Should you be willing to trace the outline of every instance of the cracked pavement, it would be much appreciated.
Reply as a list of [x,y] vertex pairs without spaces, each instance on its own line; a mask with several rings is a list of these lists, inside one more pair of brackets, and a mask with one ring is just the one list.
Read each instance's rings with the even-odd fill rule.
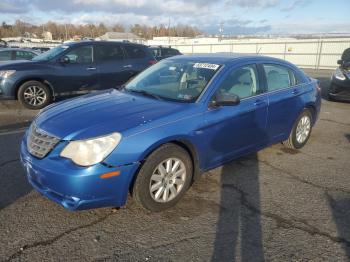
[[[130,197],[125,207],[118,209],[105,208],[78,212],[70,212],[43,197],[29,187],[19,162],[19,145],[24,129],[37,112],[21,109],[15,102],[0,103],[0,261],[310,261],[350,261],[350,104],[330,102],[323,99],[322,112],[307,145],[299,151],[287,149],[278,144],[242,158],[206,173],[192,187],[176,207],[161,213],[151,213],[138,208]],[[329,72],[310,72],[311,76],[320,78],[324,95],[328,86]]]

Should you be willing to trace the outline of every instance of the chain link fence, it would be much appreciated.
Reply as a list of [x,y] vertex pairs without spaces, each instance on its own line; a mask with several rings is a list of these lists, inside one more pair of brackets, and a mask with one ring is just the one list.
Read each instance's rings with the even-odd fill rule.
[[333,69],[337,67],[337,60],[339,60],[344,50],[350,47],[350,41],[313,40],[313,41],[276,42],[254,43],[231,43],[209,44],[176,44],[171,46],[176,48],[181,52],[185,54],[221,53],[223,52],[232,53],[255,54],[259,54],[279,58],[293,63],[302,68],[325,69]]

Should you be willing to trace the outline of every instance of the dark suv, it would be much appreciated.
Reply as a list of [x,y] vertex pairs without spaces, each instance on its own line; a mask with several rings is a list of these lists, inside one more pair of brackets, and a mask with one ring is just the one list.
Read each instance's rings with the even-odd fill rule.
[[150,48],[153,53],[154,56],[158,61],[166,58],[178,55],[182,55],[183,54],[179,52],[179,50],[170,47],[156,46],[151,46]]
[[17,99],[26,107],[30,109],[39,109],[44,107],[57,97],[61,96],[72,95],[87,93],[93,90],[98,90],[118,87],[143,70],[156,62],[151,52],[147,47],[143,45],[126,42],[83,41],[60,45],[46,52],[35,57],[30,61],[15,62],[4,64],[0,66],[0,99]]

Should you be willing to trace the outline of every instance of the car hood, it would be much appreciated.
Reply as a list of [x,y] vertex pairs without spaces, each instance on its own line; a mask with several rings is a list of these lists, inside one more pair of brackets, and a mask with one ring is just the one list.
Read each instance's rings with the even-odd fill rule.
[[11,70],[19,68],[23,66],[25,66],[27,67],[31,65],[39,64],[41,62],[39,61],[21,60],[12,60],[8,61],[4,61],[0,63],[0,70],[6,69],[10,69]]
[[115,90],[108,90],[95,94],[86,95],[78,98],[67,100],[51,106],[43,110],[39,116],[35,120],[37,127],[47,132],[64,140],[74,140],[91,138],[117,132],[123,133],[131,129],[136,127],[143,129],[156,121],[162,124],[170,121],[166,119],[173,114],[178,114],[186,109],[186,104],[161,101],[128,93]]

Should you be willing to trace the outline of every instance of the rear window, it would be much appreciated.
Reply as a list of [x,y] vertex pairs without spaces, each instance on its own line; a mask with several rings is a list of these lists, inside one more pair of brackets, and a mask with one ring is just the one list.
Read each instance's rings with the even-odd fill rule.
[[146,56],[146,52],[141,47],[137,46],[129,45],[125,45],[124,48],[129,58],[134,59],[138,59],[147,57]]
[[266,76],[268,87],[268,91],[272,91],[285,88],[296,85],[297,84],[297,80],[293,72],[293,71],[286,67],[279,65],[269,64],[265,64],[263,65]]
[[32,59],[35,55],[34,53],[26,51],[16,51],[16,60],[28,60]]

